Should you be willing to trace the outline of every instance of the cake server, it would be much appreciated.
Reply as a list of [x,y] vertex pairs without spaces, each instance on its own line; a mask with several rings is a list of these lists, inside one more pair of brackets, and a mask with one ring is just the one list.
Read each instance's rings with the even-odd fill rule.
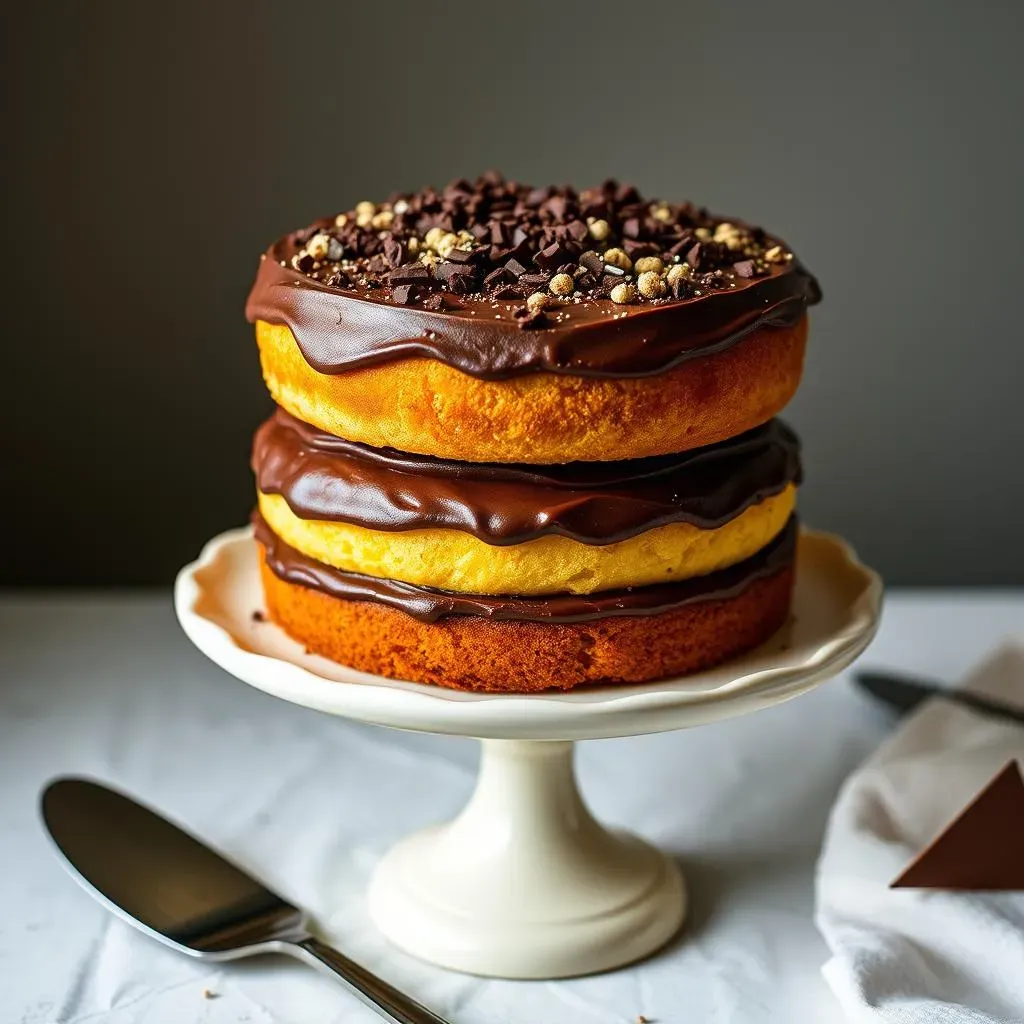
[[951,688],[902,675],[884,672],[862,671],[854,674],[855,681],[868,693],[903,712],[910,710],[931,697],[941,697],[984,714],[1024,724],[1024,708],[1018,707],[964,690]]
[[150,936],[186,955],[217,962],[270,953],[286,953],[337,977],[355,995],[393,1024],[447,1024],[443,1019],[312,935],[303,912],[175,825],[126,796],[90,780],[63,777],[50,783],[41,796],[43,822],[74,878],[111,911]]

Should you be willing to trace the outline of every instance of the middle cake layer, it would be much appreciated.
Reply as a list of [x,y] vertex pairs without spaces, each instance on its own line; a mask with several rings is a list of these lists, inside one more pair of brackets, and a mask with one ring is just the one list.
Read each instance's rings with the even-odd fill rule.
[[619,462],[535,466],[462,463],[370,447],[333,437],[279,410],[257,431],[253,453],[261,514],[277,536],[305,555],[341,570],[467,593],[488,594],[584,593],[677,580],[711,573],[747,559],[781,533],[795,506],[795,488],[800,480],[799,441],[779,420],[722,443],[677,455]]

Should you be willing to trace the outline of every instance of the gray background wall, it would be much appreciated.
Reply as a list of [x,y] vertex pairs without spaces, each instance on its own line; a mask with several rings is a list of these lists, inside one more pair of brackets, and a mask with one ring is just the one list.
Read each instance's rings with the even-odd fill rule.
[[1024,265],[1022,7],[1012,2],[706,3],[394,3],[33,3],[6,10],[2,58],[6,243],[3,247],[3,510],[7,536],[0,581],[14,583],[165,583],[211,533],[245,520],[252,500],[247,460],[250,432],[269,409],[242,303],[261,248],[284,231],[364,199],[497,167],[522,180],[594,183],[611,174],[634,181],[649,194],[695,200],[767,225],[787,238],[824,283],[804,384],[787,415],[805,437],[808,474],[801,504],[807,521],[845,533],[895,583],[1024,583],[1024,543],[1021,539],[1024,353],[1019,297]]

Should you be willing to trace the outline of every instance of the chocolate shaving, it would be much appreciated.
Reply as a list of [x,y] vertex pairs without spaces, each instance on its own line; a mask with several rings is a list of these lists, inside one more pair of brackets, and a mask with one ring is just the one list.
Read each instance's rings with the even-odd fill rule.
[[476,249],[474,250],[452,249],[446,257],[446,261],[464,264],[473,262],[476,256],[482,250]]
[[451,292],[458,295],[466,295],[476,290],[478,278],[474,269],[470,267],[460,266],[456,264],[453,270],[449,272],[445,279]]
[[522,275],[519,279],[520,285],[532,291],[542,290],[546,288],[551,278],[549,274],[539,274],[533,273]]
[[623,243],[623,249],[630,257],[634,262],[640,258],[656,256],[662,251],[658,246],[650,242],[644,242],[627,239]]
[[492,297],[499,300],[513,300],[522,298],[524,291],[523,287],[509,286],[505,286],[492,293]]
[[391,285],[427,284],[431,277],[430,269],[421,263],[413,263],[401,266],[391,271],[388,276],[388,280]]
[[460,305],[449,297],[438,291],[434,291],[423,300],[422,305],[424,309],[435,312],[458,309]]
[[398,285],[392,289],[392,300],[396,303],[402,305],[408,305],[414,303],[420,292],[416,285],[410,284]]
[[568,235],[578,242],[583,242],[588,236],[589,230],[585,222],[578,220],[570,222],[567,226],[567,231]]
[[522,329],[541,329],[550,325],[550,320],[546,315],[543,310],[531,311],[523,307],[523,311],[524,315],[520,316],[520,310],[515,311],[518,322],[518,326]]
[[565,262],[565,250],[559,243],[555,243],[542,250],[538,254],[534,256],[534,263],[541,269],[547,271],[552,271],[561,264]]
[[396,268],[401,266],[407,262],[408,258],[408,246],[391,235],[383,241],[383,255],[392,268]]
[[484,279],[484,288],[487,290],[493,290],[514,282],[515,278],[505,267],[500,267],[490,272]]
[[[440,191],[429,187],[411,194],[394,193],[381,207],[369,202],[287,236],[287,266],[322,283],[353,291],[391,289],[390,301],[407,306],[439,290],[450,295],[482,294],[484,299],[546,289],[554,274],[569,274],[579,299],[606,300],[610,283],[633,276],[630,271],[605,265],[602,254],[611,247],[622,248],[633,264],[646,257],[658,257],[667,268],[684,259],[696,273],[692,279],[670,285],[672,298],[692,298],[696,287],[705,293],[737,288],[737,282],[784,272],[793,255],[761,229],[730,219],[728,223],[691,204],[671,204],[644,199],[635,186],[610,180],[579,192],[568,186],[529,188],[490,172],[473,181],[457,178]],[[637,301],[659,301],[659,289],[651,289]]]

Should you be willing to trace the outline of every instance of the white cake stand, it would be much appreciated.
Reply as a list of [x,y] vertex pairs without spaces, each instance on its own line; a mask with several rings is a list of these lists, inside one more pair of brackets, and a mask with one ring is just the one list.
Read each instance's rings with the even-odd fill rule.
[[278,697],[328,713],[395,728],[473,737],[484,740],[478,784],[469,804],[455,820],[405,838],[383,858],[371,883],[368,906],[375,923],[396,945],[427,961],[474,974],[512,978],[555,978],[601,971],[639,959],[665,943],[679,928],[685,915],[685,888],[677,863],[631,835],[609,831],[590,815],[577,789],[572,766],[573,741],[675,730],[767,707],[805,692],[843,669],[863,651],[877,628],[882,589],[880,579],[838,538],[805,530],[801,536],[792,622],[760,649],[708,672],[645,684],[526,696],[464,693],[369,675],[309,654],[271,623],[254,621],[253,612],[263,607],[255,543],[248,528],[219,535],[177,576],[175,607],[185,633],[202,652],[239,679]]

